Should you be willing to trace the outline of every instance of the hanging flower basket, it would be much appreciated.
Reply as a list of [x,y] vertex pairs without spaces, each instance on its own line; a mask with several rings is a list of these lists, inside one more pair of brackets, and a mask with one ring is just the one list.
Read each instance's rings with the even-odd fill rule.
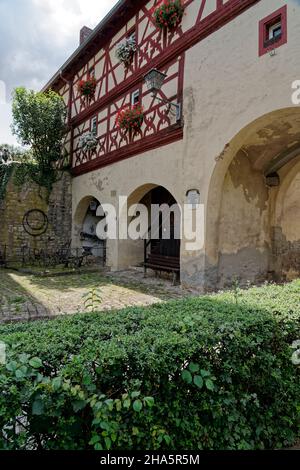
[[116,123],[119,128],[128,131],[138,131],[141,127],[143,123],[144,119],[144,111],[141,105],[137,105],[132,107],[121,110],[118,114],[116,119]]
[[81,150],[86,151],[94,151],[96,148],[98,143],[98,139],[93,133],[89,132],[80,137],[79,146]]
[[133,60],[134,55],[137,50],[137,48],[136,41],[134,36],[128,38],[123,42],[118,44],[116,48],[116,57],[120,62],[124,64],[125,67],[129,67],[131,64]]
[[184,13],[184,7],[181,0],[163,0],[159,5],[154,7],[152,11],[153,19],[154,24],[161,29],[167,28],[170,29],[174,29],[181,23]]
[[82,96],[91,98],[94,96],[96,89],[97,83],[95,78],[93,77],[87,77],[87,79],[85,80],[81,80],[78,85],[78,90],[81,95]]

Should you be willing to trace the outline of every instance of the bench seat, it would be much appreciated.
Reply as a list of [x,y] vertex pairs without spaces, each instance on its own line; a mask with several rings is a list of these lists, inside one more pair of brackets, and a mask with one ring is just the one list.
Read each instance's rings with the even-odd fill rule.
[[173,283],[175,284],[176,280],[179,276],[180,270],[180,260],[179,258],[160,255],[158,254],[150,254],[147,260],[144,264],[145,276],[147,269],[151,269],[157,272],[169,272],[173,273]]

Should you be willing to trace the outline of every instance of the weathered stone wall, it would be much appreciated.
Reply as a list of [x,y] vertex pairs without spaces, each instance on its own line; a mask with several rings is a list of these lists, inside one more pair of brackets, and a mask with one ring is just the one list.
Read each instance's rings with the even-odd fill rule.
[[[48,202],[45,191],[34,184],[30,183],[26,183],[22,188],[17,188],[11,180],[8,185],[5,198],[0,204],[0,246],[6,246],[7,257],[10,259],[19,257],[22,251],[22,247],[26,247],[34,249],[43,249],[54,250],[70,241],[71,237],[72,193],[71,195],[71,178],[69,174],[64,173],[60,181],[55,184]],[[34,237],[25,232],[23,225],[23,219],[25,214],[29,211],[35,209],[41,210],[47,215],[49,224],[46,232],[40,236]]]
[[239,152],[231,164],[225,178],[224,185],[219,230],[219,254],[218,287],[231,286],[235,278],[251,282],[259,282],[266,278],[269,267],[270,241],[269,234],[269,193],[262,172],[252,168],[252,162],[243,152]]

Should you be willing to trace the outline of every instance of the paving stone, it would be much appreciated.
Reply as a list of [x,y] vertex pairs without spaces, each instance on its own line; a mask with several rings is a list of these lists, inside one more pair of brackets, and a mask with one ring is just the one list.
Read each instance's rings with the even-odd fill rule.
[[144,279],[142,270],[136,269],[130,269],[115,273],[106,272],[79,274],[67,276],[44,278],[23,273],[16,273],[5,270],[0,270],[0,322],[15,321],[32,321],[38,319],[52,318],[64,314],[82,313],[86,311],[83,296],[89,292],[94,285],[98,288],[102,301],[97,309],[103,311],[121,309],[130,306],[145,306],[173,299],[178,299],[197,294],[190,291],[183,290],[180,286],[173,286],[169,278],[157,278],[149,272],[148,277]]

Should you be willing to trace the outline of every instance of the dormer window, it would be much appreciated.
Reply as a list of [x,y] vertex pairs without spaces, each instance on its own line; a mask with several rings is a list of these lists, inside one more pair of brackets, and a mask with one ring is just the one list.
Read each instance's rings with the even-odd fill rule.
[[287,5],[267,17],[260,22],[259,27],[259,55],[261,56],[281,46],[287,42]]

